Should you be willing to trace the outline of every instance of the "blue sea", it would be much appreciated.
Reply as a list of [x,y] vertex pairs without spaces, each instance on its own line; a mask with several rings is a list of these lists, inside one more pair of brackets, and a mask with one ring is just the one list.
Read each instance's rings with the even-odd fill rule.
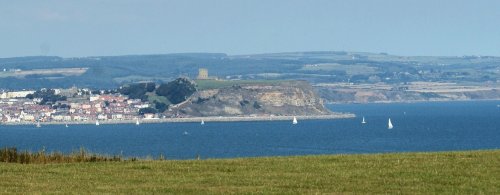
[[[144,124],[137,126],[133,124],[105,125],[71,125],[67,128],[63,125],[46,125],[39,128],[32,126],[0,126],[0,147],[16,147],[22,150],[40,151],[43,147],[47,151],[71,152],[83,147],[94,153],[113,155],[122,155],[126,157],[140,157],[165,155],[168,159],[193,159],[198,155],[202,158],[222,158],[327,154],[383,153],[394,152],[475,150],[480,149],[500,149],[500,101],[476,101],[474,102],[441,102],[419,103],[369,104],[351,104],[327,105],[332,111],[356,113],[357,118],[332,120],[300,120],[296,126],[289,121],[233,122],[206,122],[203,126],[198,123],[178,123]],[[395,127],[391,130],[387,129],[388,117]],[[368,123],[360,124],[363,115]]]

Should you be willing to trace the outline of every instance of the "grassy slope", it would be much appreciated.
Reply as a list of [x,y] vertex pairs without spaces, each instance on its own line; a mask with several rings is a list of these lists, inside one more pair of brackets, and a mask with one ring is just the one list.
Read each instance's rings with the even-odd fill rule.
[[228,87],[235,85],[241,85],[260,84],[277,84],[284,81],[280,80],[195,80],[198,90],[213,89]]
[[148,95],[148,101],[151,102],[157,101],[163,103],[167,104],[168,105],[172,104],[171,103],[167,98],[163,96],[159,96],[154,92],[149,92],[145,93]]
[[28,165],[0,163],[0,193],[39,193],[56,191],[66,193],[107,193],[167,192],[180,193],[225,193],[229,192],[244,193],[322,193],[327,192],[350,193],[435,193],[466,194],[477,193],[496,194],[500,193],[500,150],[490,151],[388,154],[287,157],[189,161],[155,161],[53,164],[32,164]]

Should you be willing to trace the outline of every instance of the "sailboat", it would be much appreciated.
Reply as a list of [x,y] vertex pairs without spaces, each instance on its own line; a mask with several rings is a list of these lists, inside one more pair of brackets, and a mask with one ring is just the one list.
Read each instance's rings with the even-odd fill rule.
[[204,120],[201,120],[201,123],[199,124],[204,125],[205,124]]
[[294,125],[298,123],[298,122],[295,116],[294,117],[292,123],[293,125],[294,123]]
[[366,123],[365,118],[363,116],[362,121],[361,123],[364,124]]
[[65,124],[66,129],[68,126],[69,128],[68,124]]
[[388,120],[388,129],[393,129],[393,125],[390,118]]
[[99,123],[97,119],[95,125],[98,126],[99,126]]
[[39,128],[41,127],[41,125],[39,121],[37,121],[36,127]]
[[138,119],[136,119],[136,125],[140,125],[140,123]]

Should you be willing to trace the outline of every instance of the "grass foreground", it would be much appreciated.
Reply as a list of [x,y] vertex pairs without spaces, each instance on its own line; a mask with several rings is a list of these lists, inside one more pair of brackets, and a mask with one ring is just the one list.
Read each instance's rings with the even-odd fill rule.
[[56,192],[65,193],[190,193],[194,194],[245,193],[307,193],[384,193],[427,194],[431,193],[464,194],[500,194],[500,150],[482,151],[377,154],[361,155],[334,155],[228,159],[200,160],[189,160],[181,161],[171,160],[103,162],[36,164],[0,163],[0,193],[51,193]]

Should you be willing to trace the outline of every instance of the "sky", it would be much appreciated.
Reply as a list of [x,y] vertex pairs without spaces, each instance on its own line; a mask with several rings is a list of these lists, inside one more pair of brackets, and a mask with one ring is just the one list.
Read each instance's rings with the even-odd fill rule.
[[424,56],[500,55],[500,1],[496,0],[288,0],[111,0],[31,0],[0,0],[0,58],[22,56],[35,56],[42,55],[70,57],[197,52],[224,53],[231,55],[303,51],[346,51],[383,52],[397,55]]

